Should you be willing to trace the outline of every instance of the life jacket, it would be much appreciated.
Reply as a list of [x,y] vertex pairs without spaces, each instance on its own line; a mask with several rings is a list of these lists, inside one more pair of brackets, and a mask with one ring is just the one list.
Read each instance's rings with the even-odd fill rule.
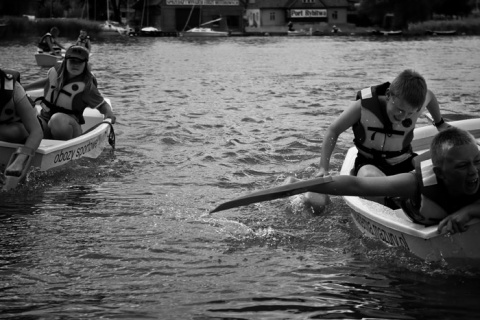
[[433,202],[437,206],[441,207],[447,214],[451,214],[457,211],[463,207],[479,200],[480,198],[480,189],[473,195],[453,196],[449,194],[448,190],[442,181],[438,180],[433,170],[433,164],[431,160],[426,158],[431,154],[428,152],[415,158],[415,173],[418,183],[419,191],[415,197],[410,199],[405,199],[401,201],[401,207],[415,222],[427,225],[435,223],[434,221],[427,222],[422,214],[432,210],[428,203]]
[[49,37],[52,39],[52,43],[56,43],[55,42],[52,35],[50,33],[46,33],[41,39],[38,44],[38,48],[39,48],[43,51],[50,51],[50,47],[48,45],[46,41],[46,38]]
[[79,37],[76,42],[75,45],[83,46],[84,47],[88,49],[91,49],[87,47],[88,40],[91,38],[88,36],[84,39],[83,39]]
[[35,101],[41,101],[42,107],[42,116],[49,118],[54,114],[59,112],[69,114],[76,116],[80,124],[84,124],[83,112],[86,107],[82,100],[82,96],[86,86],[85,81],[76,81],[70,82],[65,85],[58,91],[56,91],[58,74],[56,68],[51,68],[48,73],[48,77],[50,86],[47,91],[44,97],[38,98]]
[[20,78],[20,74],[14,71],[0,70],[0,124],[4,124],[17,122],[21,120],[20,116],[17,114],[15,106],[13,99],[14,89],[17,82]]
[[386,111],[386,107],[380,103],[379,96],[386,95],[386,91],[389,87],[391,83],[387,82],[377,86],[373,86],[362,90],[357,93],[356,100],[361,100],[361,116],[359,121],[352,126],[354,137],[354,144],[360,152],[372,158],[382,161],[398,157],[397,163],[407,159],[411,154],[411,143],[413,139],[413,132],[417,119],[420,114],[419,112],[406,119],[401,123],[392,124],[389,119]]

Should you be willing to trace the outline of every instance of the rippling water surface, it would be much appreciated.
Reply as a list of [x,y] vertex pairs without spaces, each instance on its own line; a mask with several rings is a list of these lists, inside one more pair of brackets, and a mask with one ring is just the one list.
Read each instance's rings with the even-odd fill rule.
[[[278,185],[289,175],[310,179],[318,165],[322,138],[329,123],[347,107],[358,89],[392,80],[403,69],[412,68],[422,73],[439,100],[445,118],[452,120],[478,116],[480,97],[480,37],[456,37],[397,40],[350,37],[251,37],[191,41],[178,38],[120,38],[94,39],[92,65],[102,93],[111,98],[119,122],[115,126],[117,150],[106,150],[98,160],[83,160],[54,172],[32,172],[28,185],[0,196],[0,319],[471,319],[479,318],[480,271],[420,261],[404,252],[361,237],[353,224],[348,207],[336,196],[323,214],[315,216],[283,199],[209,215],[208,211],[219,203],[254,190]],[[35,65],[33,38],[12,42],[0,41],[0,67],[21,70],[23,84],[45,77],[47,69]],[[353,137],[350,131],[340,136],[331,167],[338,170]],[[428,125],[422,118],[418,125]]]

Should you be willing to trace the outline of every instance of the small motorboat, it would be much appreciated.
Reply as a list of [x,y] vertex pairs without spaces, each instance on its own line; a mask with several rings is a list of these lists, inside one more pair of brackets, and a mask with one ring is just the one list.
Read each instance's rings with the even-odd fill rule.
[[446,36],[451,35],[455,35],[457,34],[457,30],[428,30],[425,32],[429,35],[441,35]]
[[227,37],[230,35],[229,32],[225,31],[216,31],[211,28],[206,28],[196,27],[181,33],[180,32],[180,36],[185,37]]
[[311,29],[309,30],[302,30],[304,29],[300,30],[287,31],[287,35],[290,36],[311,36],[313,33]]
[[386,30],[374,30],[369,32],[373,35],[394,36],[396,36],[404,34],[402,30],[384,31]]
[[127,25],[127,26],[122,25],[117,22],[108,20],[106,21],[100,25],[102,32],[103,35],[128,35],[135,34],[135,30]]

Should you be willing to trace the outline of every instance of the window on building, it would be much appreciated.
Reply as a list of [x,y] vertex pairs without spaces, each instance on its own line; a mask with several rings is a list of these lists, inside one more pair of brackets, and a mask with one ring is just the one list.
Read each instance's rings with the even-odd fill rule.
[[336,11],[333,11],[332,15],[332,19],[337,20],[338,18],[338,11],[334,10]]
[[275,21],[276,20],[275,13],[276,12],[270,12],[270,21]]
[[315,3],[315,0],[302,0],[304,4],[305,3]]

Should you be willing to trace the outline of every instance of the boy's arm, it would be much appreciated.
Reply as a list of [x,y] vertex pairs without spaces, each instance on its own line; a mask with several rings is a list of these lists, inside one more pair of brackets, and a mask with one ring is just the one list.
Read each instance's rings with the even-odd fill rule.
[[433,92],[429,90],[427,91],[426,102],[427,103],[426,107],[429,112],[432,116],[434,123],[437,128],[438,131],[441,131],[450,127],[449,123],[444,122],[440,112],[440,108],[437,100]]
[[452,214],[443,219],[439,224],[438,229],[438,233],[447,232],[453,233],[460,232],[465,232],[468,228],[467,223],[471,221],[474,218],[480,218],[480,200],[464,207]]
[[329,169],[330,159],[336,144],[339,135],[355,124],[360,118],[361,106],[361,101],[357,100],[348,107],[328,128],[324,137],[322,147],[319,171],[317,175],[322,177]]

